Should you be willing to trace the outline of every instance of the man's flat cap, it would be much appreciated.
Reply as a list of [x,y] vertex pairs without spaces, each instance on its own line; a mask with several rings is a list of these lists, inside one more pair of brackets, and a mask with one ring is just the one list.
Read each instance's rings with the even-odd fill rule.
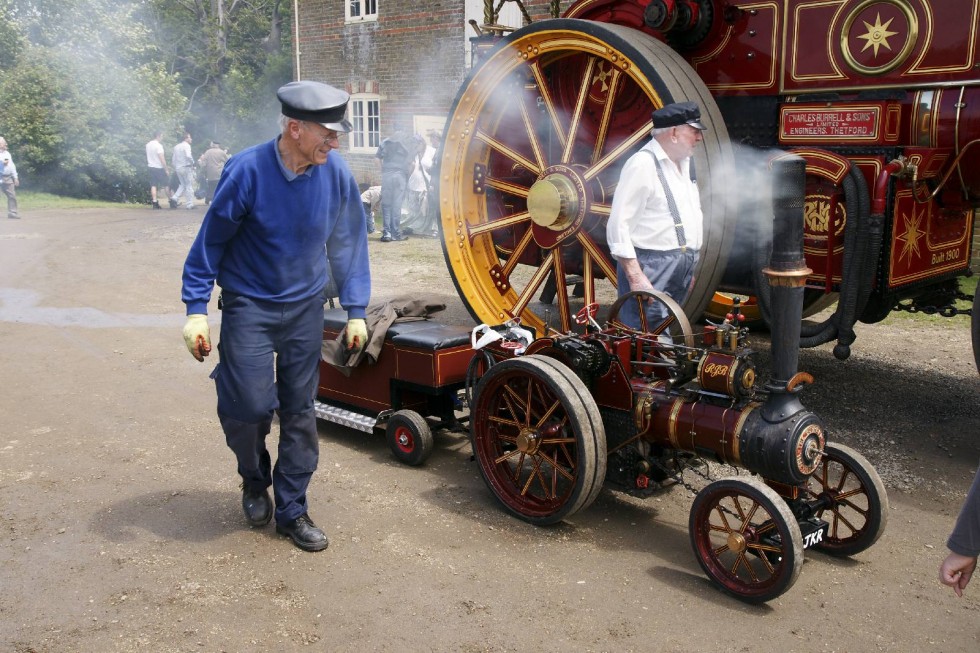
[[706,130],[706,128],[700,121],[701,118],[699,106],[693,102],[688,101],[683,102],[668,104],[652,113],[653,128],[665,128],[678,126],[686,124],[700,130]]
[[352,130],[352,125],[345,117],[347,105],[350,97],[346,92],[320,82],[304,80],[291,82],[278,89],[277,96],[282,104],[282,114],[288,117],[320,124],[326,128],[340,132],[348,132]]

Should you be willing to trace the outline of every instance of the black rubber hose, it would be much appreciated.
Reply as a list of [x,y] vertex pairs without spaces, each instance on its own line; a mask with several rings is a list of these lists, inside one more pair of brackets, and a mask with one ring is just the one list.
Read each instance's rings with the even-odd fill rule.
[[833,354],[839,358],[846,358],[849,354],[849,346],[854,340],[853,326],[857,319],[859,298],[866,304],[869,295],[876,259],[868,256],[870,248],[870,196],[862,174],[857,166],[853,166],[842,183],[845,201],[848,211],[848,222],[845,228],[844,255],[840,296],[836,310],[828,319],[821,323],[802,325],[801,330],[801,347],[814,347],[839,338]]

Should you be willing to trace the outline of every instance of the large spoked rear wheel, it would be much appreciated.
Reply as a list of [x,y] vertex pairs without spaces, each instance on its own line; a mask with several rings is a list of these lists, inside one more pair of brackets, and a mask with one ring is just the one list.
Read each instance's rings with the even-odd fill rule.
[[795,583],[803,563],[803,542],[799,526],[788,506],[777,493],[756,478],[723,478],[710,484],[698,493],[691,509],[689,524],[692,545],[702,569],[723,590],[741,600],[752,603],[765,602],[781,595]]
[[837,556],[846,556],[858,553],[870,547],[879,539],[887,524],[888,502],[885,488],[877,472],[864,457],[849,447],[835,443],[826,443],[822,461],[805,486],[808,501],[818,507],[814,515],[828,523],[828,530],[822,541],[813,548]]
[[972,345],[975,363],[980,372],[980,283],[978,283],[975,294],[972,306],[971,319],[971,331]]
[[561,363],[544,357],[530,355],[504,361],[491,367],[478,384],[471,419],[471,438],[475,457],[484,481],[497,498],[510,513],[533,524],[544,525],[556,523],[591,504],[601,489],[606,469],[606,446],[604,430],[595,401],[581,380]]
[[[735,228],[721,197],[732,162],[731,147],[723,119],[712,97],[693,69],[667,45],[637,30],[625,26],[574,19],[557,19],[536,22],[507,37],[464,82],[448,118],[440,164],[439,197],[444,255],[460,295],[478,322],[501,323],[515,316],[542,334],[545,321],[565,332],[573,327],[575,312],[594,301],[608,307],[616,298],[616,265],[606,246],[605,227],[622,164],[649,140],[652,110],[674,101],[698,101],[708,130],[694,157],[705,220],[704,238],[694,288],[682,304],[687,315],[700,315],[723,273]],[[543,293],[549,303],[538,301]]]

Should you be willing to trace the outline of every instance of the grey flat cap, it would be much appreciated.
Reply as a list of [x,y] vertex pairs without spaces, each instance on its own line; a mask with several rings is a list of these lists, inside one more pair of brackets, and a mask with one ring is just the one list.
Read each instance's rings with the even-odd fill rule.
[[282,114],[295,119],[319,123],[326,128],[341,132],[348,132],[352,130],[352,125],[345,117],[347,105],[350,97],[346,92],[320,82],[310,81],[293,81],[279,88],[276,95],[282,104]]

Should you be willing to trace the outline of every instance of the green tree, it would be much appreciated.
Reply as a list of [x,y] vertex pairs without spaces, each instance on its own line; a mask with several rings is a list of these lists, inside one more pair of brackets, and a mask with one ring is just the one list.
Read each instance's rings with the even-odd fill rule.
[[21,51],[14,64],[0,78],[0,95],[4,103],[0,127],[15,155],[25,186],[76,196],[115,199],[137,199],[146,194],[144,146],[156,128],[173,128],[183,120],[184,101],[175,76],[166,70],[151,33],[140,19],[140,3],[127,0],[9,0],[7,15],[21,37]]
[[291,33],[283,28],[291,18],[291,3],[279,0],[151,0],[154,18],[153,23],[169,70],[178,75],[187,103],[187,127],[201,139],[215,138],[235,149],[254,143],[258,135],[271,134],[275,128],[273,121],[278,108],[273,91],[291,79]]

